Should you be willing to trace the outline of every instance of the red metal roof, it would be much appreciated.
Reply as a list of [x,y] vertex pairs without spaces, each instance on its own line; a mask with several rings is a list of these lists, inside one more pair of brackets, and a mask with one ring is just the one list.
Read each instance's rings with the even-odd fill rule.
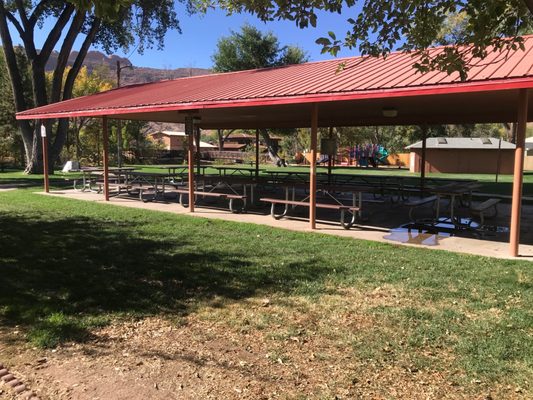
[[[491,52],[485,60],[473,59],[467,81],[462,82],[457,73],[430,72],[423,75],[413,67],[414,60],[411,55],[399,52],[390,54],[387,58],[354,57],[273,68],[189,77],[152,83],[128,86],[89,96],[73,99],[18,113],[17,119],[38,119],[83,116],[124,116],[135,113],[159,113],[178,110],[213,109],[271,105],[414,96],[426,94],[443,94],[503,90],[533,87],[533,36],[524,36],[525,51],[503,52]],[[344,68],[338,72],[339,63],[344,63]],[[432,52],[440,52],[443,48],[434,48]]]

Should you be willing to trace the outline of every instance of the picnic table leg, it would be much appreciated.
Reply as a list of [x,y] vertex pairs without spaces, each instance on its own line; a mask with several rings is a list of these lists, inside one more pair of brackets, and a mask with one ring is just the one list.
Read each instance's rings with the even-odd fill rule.
[[356,220],[356,216],[357,214],[355,212],[353,213],[350,221],[346,223],[345,220],[345,211],[346,210],[342,209],[339,211],[341,212],[340,217],[340,221],[341,225],[344,229],[349,230],[354,224]]
[[452,224],[456,224],[454,222],[455,218],[454,214],[455,202],[455,195],[452,194],[450,198],[450,221]]
[[439,194],[437,194],[436,209],[435,222],[438,223],[439,219],[440,209],[441,195]]
[[188,136],[188,174],[189,196],[189,211],[194,213],[194,205],[195,201],[194,196],[194,184],[195,186],[194,177],[194,131],[193,118],[189,116],[185,118],[185,129]]
[[[293,205],[285,204],[284,209],[282,216],[284,216],[288,213],[289,209],[290,208],[294,209],[296,207]],[[289,189],[287,186],[285,189],[286,193],[285,196],[285,200],[289,200]],[[292,199],[294,202],[294,192],[293,190]],[[277,219],[279,219],[278,217]]]
[[105,201],[109,201],[109,145],[108,126],[108,122],[107,117],[104,116],[102,119],[103,146],[103,157],[104,179],[104,189],[103,187]]
[[362,192],[360,191],[358,192],[357,193],[358,199],[358,203],[357,205],[359,209],[357,212],[359,219],[362,219],[362,210],[363,206],[362,199]]

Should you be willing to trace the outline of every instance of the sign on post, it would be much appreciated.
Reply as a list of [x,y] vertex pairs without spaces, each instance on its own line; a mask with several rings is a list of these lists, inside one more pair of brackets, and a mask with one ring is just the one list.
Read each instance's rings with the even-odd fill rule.
[[43,125],[41,125],[41,137],[43,137],[43,138],[47,136],[46,129],[47,128]]

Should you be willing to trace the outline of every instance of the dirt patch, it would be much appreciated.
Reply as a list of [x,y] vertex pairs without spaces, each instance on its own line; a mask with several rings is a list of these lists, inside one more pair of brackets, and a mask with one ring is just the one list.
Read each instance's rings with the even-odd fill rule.
[[[76,399],[83,400],[106,399],[296,399],[305,398],[328,399],[452,399],[463,398],[486,399],[491,391],[498,394],[497,398],[526,398],[518,388],[490,388],[490,383],[474,382],[468,388],[458,384],[461,373],[449,367],[445,352],[431,355],[435,366],[418,369],[391,356],[388,362],[358,356],[351,348],[351,342],[358,330],[381,329],[365,310],[372,306],[401,303],[402,293],[383,287],[366,294],[348,290],[323,298],[319,303],[303,298],[255,299],[229,303],[214,303],[179,321],[153,317],[139,320],[117,321],[109,326],[94,331],[90,340],[85,343],[74,343],[46,351],[28,348],[21,334],[13,329],[4,329],[0,341],[0,358],[42,399]],[[383,348],[382,352],[392,352],[392,349]],[[16,397],[4,392],[8,399]]]

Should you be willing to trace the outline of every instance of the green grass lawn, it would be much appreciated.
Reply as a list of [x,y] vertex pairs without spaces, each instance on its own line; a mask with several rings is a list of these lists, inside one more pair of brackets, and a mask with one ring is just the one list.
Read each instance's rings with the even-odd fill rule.
[[[249,224],[241,224],[43,196],[24,190],[0,192],[0,324],[7,329],[21,329],[30,343],[40,347],[52,347],[64,342],[87,340],[93,329],[132,317],[159,316],[175,321],[195,314],[233,329],[263,332],[271,341],[282,340],[297,331],[330,341],[361,363],[380,367],[406,365],[411,368],[445,375],[472,394],[479,390],[474,381],[479,379],[498,387],[511,385],[533,395],[530,385],[533,374],[533,264],[527,261],[499,260],[306,233],[300,233]],[[281,307],[275,313],[269,308],[250,310],[247,301],[267,297]],[[369,324],[346,323],[344,314],[356,313]],[[296,323],[290,315],[299,313],[308,316],[310,321]],[[362,306],[352,309],[357,298]]]

